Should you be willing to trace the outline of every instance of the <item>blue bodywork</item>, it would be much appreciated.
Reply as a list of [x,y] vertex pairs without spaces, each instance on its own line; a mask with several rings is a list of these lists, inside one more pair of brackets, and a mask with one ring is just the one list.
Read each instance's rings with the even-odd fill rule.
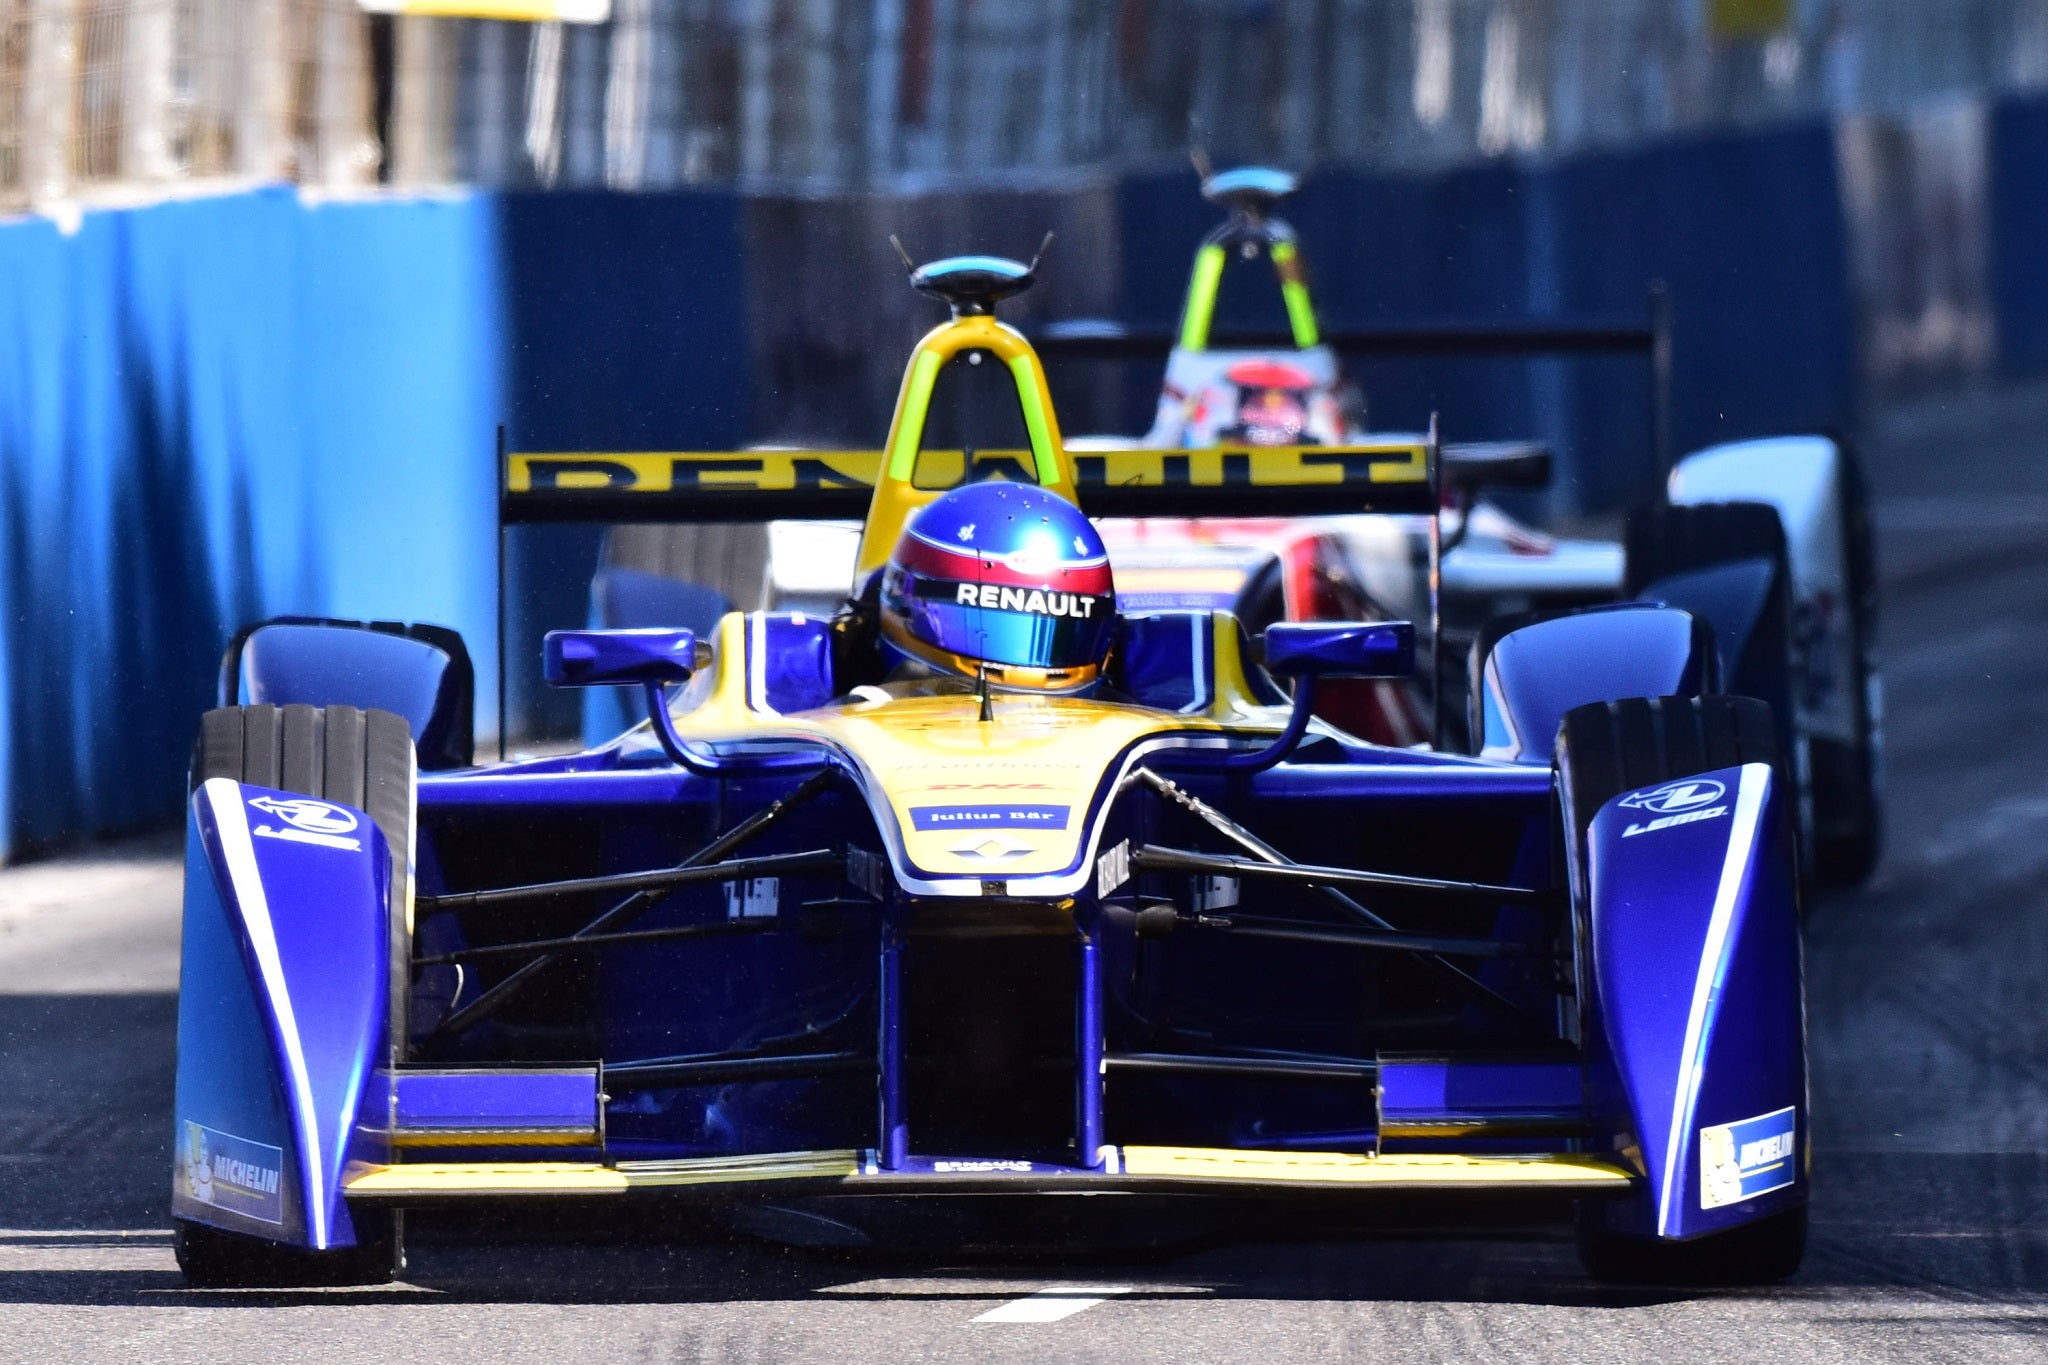
[[354,1229],[341,1189],[347,1163],[388,1161],[391,1148],[375,1106],[373,1070],[385,1046],[390,854],[382,834],[362,811],[216,777],[192,796],[188,824],[174,1141],[173,1211],[177,1216],[316,1249],[354,1245]]
[[1579,705],[1626,697],[1695,696],[1714,690],[1719,679],[1718,661],[1691,614],[1654,603],[1622,603],[1576,612],[1528,624],[1503,636],[1487,656],[1479,682],[1482,725],[1481,752],[1485,757],[1548,764],[1562,716]]
[[[1085,880],[1069,896],[944,898],[918,892],[879,792],[847,754],[813,744],[795,765],[733,745],[678,761],[645,723],[594,750],[419,777],[412,907],[388,905],[390,849],[362,812],[214,779],[191,801],[177,1108],[177,1216],[315,1249],[351,1244],[350,1170],[407,1169],[419,1149],[501,1162],[587,1161],[591,1169],[848,1150],[859,1177],[1133,1181],[1143,1150],[1581,1156],[1619,1171],[1607,1209],[1616,1229],[1683,1240],[1803,1202],[1806,1129],[1797,929],[1778,783],[1763,765],[1700,776],[1691,790],[1623,793],[1594,816],[1584,849],[1561,862],[1549,738],[1563,710],[1589,700],[1701,690],[1712,678],[1685,613],[1640,606],[1545,623],[1505,637],[1491,678],[1518,744],[1501,760],[1376,747],[1316,725],[1263,766],[1187,766],[1185,748],[1116,757],[1086,811]],[[1207,706],[1220,666],[1209,612],[1161,612],[1122,621],[1112,686],[1133,705],[1171,716]],[[839,696],[830,628],[811,617],[753,613],[743,627],[748,704],[756,713],[796,715]],[[566,634],[550,667],[642,681],[688,675],[689,631],[624,638]],[[1385,625],[1267,640],[1304,672],[1407,667],[1413,636]],[[762,860],[730,877],[524,896],[517,888],[681,869],[707,845],[759,827],[713,861]],[[1263,878],[1201,812],[1216,810],[1289,862],[1383,877],[1369,888]],[[411,912],[411,1020],[397,1072],[386,1070],[388,916]],[[240,1207],[195,1193],[188,1159],[203,1136],[214,1167],[247,1175],[274,1159],[277,1200]],[[619,935],[595,948],[559,947],[520,989],[506,987],[545,944],[596,931]],[[1161,848],[1210,858],[1197,872],[1146,857]],[[592,922],[633,896],[637,907],[612,930]]]
[[[1768,765],[1750,764],[1622,795],[1604,806],[1591,823],[1589,846],[1592,1036],[1603,1042],[1601,1104],[1608,1125],[1648,1177],[1643,1196],[1609,1206],[1618,1230],[1680,1239],[1716,1231],[1805,1201],[1807,1132],[1798,921],[1793,889],[1772,872],[1790,861],[1785,793]],[[1741,1197],[1731,1197],[1708,1178],[1725,1154],[1702,1150],[1706,1133],[1775,1117],[1790,1140],[1741,1173]],[[1734,1143],[1737,1161],[1751,1143]]]

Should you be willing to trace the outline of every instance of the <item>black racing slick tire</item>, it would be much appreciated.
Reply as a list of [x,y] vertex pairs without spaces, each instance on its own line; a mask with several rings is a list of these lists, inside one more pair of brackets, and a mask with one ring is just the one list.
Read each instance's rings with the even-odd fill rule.
[[[411,949],[408,921],[415,808],[416,759],[407,722],[390,712],[344,706],[254,705],[218,708],[204,714],[189,776],[193,788],[216,777],[330,801],[364,811],[380,829],[393,855],[389,963],[391,1006],[387,1066],[403,1062],[408,1016]],[[190,1284],[209,1287],[374,1284],[390,1282],[402,1264],[399,1215],[386,1209],[351,1208],[359,1243],[356,1247],[316,1253],[181,1221],[176,1232],[176,1257]]]
[[[1867,488],[1853,449],[1838,442],[1837,490],[1844,540],[1845,615],[1853,673],[1848,682],[1856,720],[1852,741],[1815,739],[1813,743],[1814,870],[1817,881],[1834,886],[1857,886],[1870,877],[1883,851],[1884,816],[1881,788],[1882,722],[1875,648],[1878,634],[1877,561]],[[1795,613],[1795,631],[1810,629]]]
[[[1577,868],[1587,867],[1586,832],[1595,814],[1609,800],[1630,790],[1748,763],[1765,762],[1781,771],[1775,721],[1768,706],[1750,697],[1712,696],[1644,698],[1578,706],[1563,717],[1557,744],[1556,773]],[[1640,1237],[1607,1228],[1600,1204],[1582,1205],[1576,1233],[1583,1268],[1595,1279],[1615,1283],[1690,1286],[1772,1283],[1795,1274],[1804,1252],[1807,1213],[1804,1205],[1725,1232],[1683,1242]],[[1573,902],[1584,905],[1583,887]]]
[[[1630,597],[1644,595],[1674,577],[1743,560],[1768,560],[1775,568],[1773,588],[1740,653],[1723,658],[1722,690],[1732,695],[1758,698],[1769,704],[1782,720],[1781,739],[1789,737],[1793,716],[1791,684],[1791,583],[1785,532],[1775,506],[1756,501],[1682,505],[1660,504],[1631,512],[1624,528],[1626,591]],[[1691,609],[1685,600],[1676,600],[1671,604]]]
[[1590,820],[1608,800],[1630,790],[1752,762],[1766,762],[1783,772],[1771,708],[1754,698],[1719,695],[1698,697],[1638,698],[1584,705],[1567,712],[1560,725],[1556,754],[1558,777],[1572,831],[1581,849]]

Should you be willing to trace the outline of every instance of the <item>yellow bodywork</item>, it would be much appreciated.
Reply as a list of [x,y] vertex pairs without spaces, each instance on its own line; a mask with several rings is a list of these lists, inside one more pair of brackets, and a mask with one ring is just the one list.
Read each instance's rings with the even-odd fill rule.
[[[1103,1172],[1043,1168],[1035,1173],[1049,1184],[1113,1183],[1120,1186],[1227,1185],[1271,1188],[1375,1188],[1383,1190],[1495,1190],[1532,1188],[1591,1193],[1622,1193],[1634,1182],[1631,1172],[1611,1157],[1570,1154],[1501,1155],[1419,1154],[1385,1155],[1134,1146],[1105,1148]],[[494,1163],[418,1162],[395,1166],[355,1165],[346,1174],[343,1187],[352,1199],[419,1199],[535,1195],[608,1195],[648,1189],[798,1181],[825,1182],[856,1192],[865,1182],[888,1183],[895,1173],[877,1171],[854,1150],[833,1150],[745,1156],[614,1162],[510,1162]],[[947,1177],[921,1174],[909,1178],[921,1184],[942,1183]]]
[[1031,473],[1039,485],[1078,505],[1073,465],[1064,448],[1042,366],[1028,341],[1018,332],[988,315],[958,317],[931,330],[919,341],[906,368],[887,443],[885,463],[868,514],[856,560],[856,582],[885,565],[911,516],[946,490],[949,485],[931,477],[919,478],[919,454],[934,386],[944,363],[971,350],[988,353],[1011,372],[1031,446]]
[[[1077,875],[1090,832],[1088,814],[1097,794],[1133,750],[1150,743],[1215,743],[1233,735],[1268,737],[1286,725],[1287,709],[1254,700],[1235,618],[1223,612],[1206,621],[1214,673],[1209,707],[1192,715],[1080,698],[992,692],[990,721],[979,720],[979,701],[965,681],[863,690],[819,708],[787,715],[771,711],[750,686],[746,661],[748,617],[734,612],[718,625],[710,685],[699,704],[674,716],[681,737],[697,741],[819,740],[851,758],[871,786],[878,818],[893,817],[907,861],[925,878],[1011,879]],[[917,810],[1008,805],[1066,810],[1059,827],[918,828]]]
[[[1210,623],[1205,708],[1191,715],[1071,697],[998,693],[988,722],[964,685],[872,689],[793,716],[772,712],[748,675],[745,616],[728,615],[717,628],[711,685],[692,684],[676,721],[682,738],[700,742],[786,740],[825,743],[853,761],[906,866],[897,871],[952,895],[990,879],[1031,881],[1016,894],[1059,896],[1078,886],[1092,833],[1088,816],[1104,786],[1135,752],[1156,744],[1221,743],[1277,733],[1287,722],[1287,708],[1260,704],[1246,676],[1236,619],[1218,612]],[[938,325],[919,341],[906,368],[886,446],[881,451],[615,452],[512,454],[504,488],[508,506],[536,497],[699,497],[872,491],[856,560],[855,591],[886,564],[912,516],[952,486],[985,477],[1026,479],[1080,506],[1086,490],[1198,487],[1222,490],[1327,489],[1332,512],[1390,491],[1433,505],[1432,446],[1409,439],[1342,447],[1291,446],[1190,451],[1110,450],[1075,455],[1063,446],[1042,366],[1026,337],[988,315],[965,315]],[[934,387],[946,363],[970,351],[991,358],[1011,375],[1031,447],[1023,451],[934,451],[921,448]],[[918,828],[945,807],[993,807],[1006,802],[1065,813],[1038,824],[992,820],[977,840],[969,826]]]

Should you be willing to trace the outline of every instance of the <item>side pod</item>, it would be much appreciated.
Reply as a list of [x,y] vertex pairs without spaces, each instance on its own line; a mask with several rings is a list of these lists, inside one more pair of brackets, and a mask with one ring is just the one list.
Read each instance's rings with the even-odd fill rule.
[[369,815],[334,803],[215,778],[193,795],[188,816],[179,1008],[172,1203],[175,1217],[314,1250],[355,1245],[355,1234],[340,1188],[348,1161],[388,1162],[385,1115],[357,1115],[384,1040],[390,852]]
[[1749,764],[1622,794],[1597,812],[1588,835],[1593,1038],[1603,1123],[1647,1180],[1643,1196],[1607,1207],[1614,1230],[1681,1240],[1724,1230],[1805,1202],[1809,1145],[1799,933],[1783,790],[1769,765]]

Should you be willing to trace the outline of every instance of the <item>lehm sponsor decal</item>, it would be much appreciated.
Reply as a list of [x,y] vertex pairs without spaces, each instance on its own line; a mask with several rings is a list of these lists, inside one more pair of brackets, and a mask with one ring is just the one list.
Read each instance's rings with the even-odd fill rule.
[[1775,1112],[1729,1124],[1701,1128],[1702,1208],[1713,1209],[1739,1203],[1792,1184],[1796,1176],[1796,1108],[1788,1107]]
[[356,815],[344,807],[310,797],[282,797],[265,795],[248,800],[250,809],[281,822],[274,826],[260,819],[252,826],[252,835],[351,851],[360,851],[360,840],[348,836],[360,823]]
[[1687,778],[1627,794],[1618,803],[1623,807],[1644,812],[1648,818],[1630,822],[1622,833],[1625,838],[1687,824],[1719,818],[1728,812],[1725,802],[1726,787],[1714,779]]
[[184,1126],[184,1149],[179,1167],[184,1194],[198,1202],[274,1225],[283,1223],[281,1148],[230,1135],[189,1121]]

